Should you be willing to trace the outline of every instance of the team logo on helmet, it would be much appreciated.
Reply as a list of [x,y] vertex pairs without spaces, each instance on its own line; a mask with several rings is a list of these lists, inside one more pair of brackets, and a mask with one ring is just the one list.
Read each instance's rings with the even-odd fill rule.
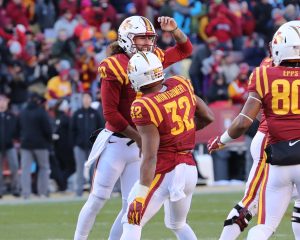
[[273,43],[275,44],[279,44],[283,42],[283,39],[282,32],[277,32],[275,36],[274,35],[274,39]]
[[132,28],[134,26],[131,24],[131,20],[129,19],[125,21],[122,25],[122,29],[125,31]]

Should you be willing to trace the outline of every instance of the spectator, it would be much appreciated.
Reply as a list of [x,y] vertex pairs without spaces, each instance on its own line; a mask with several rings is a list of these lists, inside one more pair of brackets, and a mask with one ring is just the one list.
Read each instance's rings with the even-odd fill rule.
[[240,71],[239,74],[235,80],[229,84],[228,89],[228,94],[233,104],[243,104],[245,103],[248,96],[247,85],[248,87],[248,80],[249,74],[248,76],[249,70],[249,65],[245,63],[241,63],[239,67],[240,67]]
[[206,44],[203,44],[199,45],[197,50],[195,50],[192,56],[192,60],[191,65],[189,71],[189,73],[196,95],[201,96],[203,92],[203,87],[204,75],[201,70],[203,65],[203,60],[207,58],[211,55],[213,51],[215,51],[218,44],[218,41],[216,37],[210,37],[212,38],[208,38]]
[[183,2],[179,1],[177,1],[173,8],[174,9],[174,13],[173,16],[178,25],[178,26],[185,34],[189,34],[191,33],[190,29],[191,21],[192,16],[195,16],[200,14],[201,12],[201,2],[196,0],[191,0],[184,4]]
[[0,198],[2,198],[4,188],[3,173],[3,169],[2,169],[5,158],[7,159],[11,177],[11,193],[15,196],[20,196],[20,180],[18,174],[19,164],[16,150],[14,147],[13,141],[17,138],[18,134],[18,130],[17,117],[8,111],[9,98],[4,94],[0,93],[0,130],[1,128],[0,135]]
[[72,147],[71,134],[71,119],[69,115],[69,104],[66,99],[62,99],[56,104],[55,108],[54,125],[53,132],[54,148],[55,156],[58,162],[58,169],[59,167],[58,173],[60,173],[62,182],[59,190],[63,191],[67,189],[67,181],[70,176],[75,172],[75,163],[73,151]]
[[221,5],[220,7],[214,9],[218,12],[214,13],[217,15],[215,17],[211,18],[206,28],[206,32],[208,36],[208,37],[215,36],[218,40],[218,41],[222,46],[223,50],[228,50],[232,48],[232,38],[234,37],[233,32],[234,30],[234,26],[232,22],[228,17],[227,12],[228,14],[228,10],[225,6]]
[[37,23],[40,28],[43,33],[45,29],[53,27],[56,19],[56,14],[54,5],[52,1],[53,0],[37,0],[36,4],[36,8],[35,13],[36,11],[36,17]]
[[250,36],[252,35],[255,29],[255,19],[252,13],[248,8],[248,3],[245,1],[244,0],[241,4],[241,15],[242,13],[241,20],[242,21],[241,23],[242,31],[243,35]]
[[261,61],[266,57],[266,52],[264,46],[264,42],[263,38],[259,37],[257,33],[253,33],[252,35],[247,37],[244,42],[243,52],[244,60],[251,68],[253,68],[260,65]]
[[28,94],[28,89],[29,83],[26,78],[23,70],[24,66],[23,66],[21,61],[14,61],[9,64],[8,69],[8,73],[10,92],[9,96],[10,96],[12,107],[12,111],[18,113],[24,106],[26,102]]
[[72,131],[74,143],[74,151],[76,170],[76,196],[82,196],[83,192],[84,182],[85,184],[84,173],[84,164],[87,159],[92,146],[92,145],[89,141],[89,137],[96,129],[100,128],[101,120],[98,112],[91,108],[92,98],[89,93],[84,93],[82,99],[82,103],[83,107],[75,112],[73,116],[72,123]]
[[71,86],[69,72],[70,66],[67,60],[61,60],[60,63],[59,75],[54,77],[50,79],[47,85],[47,89],[46,96],[47,100],[63,98],[64,97],[71,95],[72,91]]
[[253,13],[254,17],[256,20],[256,24],[255,31],[260,34],[263,35],[266,41],[266,42],[270,42],[272,34],[273,24],[271,19],[272,19],[271,15],[272,11],[272,5],[267,1],[269,0],[260,0],[262,1],[258,1],[256,5],[253,8]]
[[57,41],[53,44],[52,49],[52,56],[60,59],[64,59],[68,60],[71,64],[73,67],[75,59],[76,46],[72,39],[67,35],[67,30],[62,28],[63,29],[60,29],[58,33],[58,37]]
[[48,197],[49,193],[48,189],[49,183],[50,168],[49,159],[49,150],[52,133],[50,121],[49,117],[43,106],[43,98],[35,93],[31,93],[27,106],[20,114],[21,158],[21,164],[22,172],[21,177],[22,195],[24,199],[28,199],[31,194],[31,172],[32,160],[36,161],[38,167],[37,190],[39,196],[44,197]]
[[207,99],[209,103],[220,101],[228,100],[228,93],[227,91],[228,85],[227,85],[224,77],[223,74],[215,74],[213,77],[211,86],[209,87],[207,95]]
[[22,2],[22,0],[11,0],[7,5],[6,9],[6,13],[9,18],[10,18],[14,25],[21,24],[28,28],[29,24],[29,16],[25,7]]
[[55,22],[54,27],[54,29],[57,35],[59,35],[60,30],[64,29],[66,31],[68,39],[74,35],[74,30],[75,28],[78,23],[77,19],[75,19],[73,14],[70,9],[66,9],[63,15],[61,15],[59,19]]

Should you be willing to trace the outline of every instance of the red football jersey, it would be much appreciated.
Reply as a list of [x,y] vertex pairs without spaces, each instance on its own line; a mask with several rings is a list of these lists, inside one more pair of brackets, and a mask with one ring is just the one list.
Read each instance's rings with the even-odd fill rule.
[[[100,64],[98,70],[100,74],[101,82],[101,92],[103,111],[104,117],[106,121],[106,128],[114,132],[121,132],[129,125],[134,126],[130,116],[130,107],[137,95],[132,88],[126,72],[129,59],[126,54],[117,54],[103,60]],[[182,44],[177,44],[165,51],[158,48],[155,49],[154,52],[162,62],[164,68],[189,56],[192,52],[192,45],[189,40]]]
[[249,90],[258,93],[262,100],[262,106],[267,122],[269,133],[269,139],[270,143],[275,143],[280,141],[298,139],[300,135],[300,129],[299,125],[300,119],[300,103],[299,98],[300,76],[300,68],[280,67],[266,67],[259,67],[254,70],[250,77],[249,84]]
[[131,108],[131,116],[134,122],[137,126],[153,124],[157,127],[160,135],[160,143],[158,151],[158,156],[156,169],[156,173],[163,173],[171,171],[177,165],[181,163],[186,163],[190,165],[195,165],[190,151],[194,148],[195,142],[195,128],[194,117],[196,106],[196,99],[193,92],[193,88],[190,81],[180,76],[175,76],[168,79],[164,83],[165,87],[164,91],[144,95],[143,97],[134,101]]
[[261,116],[261,118],[258,130],[259,131],[265,134],[269,133],[268,132],[268,127],[266,119],[264,114],[262,111]]

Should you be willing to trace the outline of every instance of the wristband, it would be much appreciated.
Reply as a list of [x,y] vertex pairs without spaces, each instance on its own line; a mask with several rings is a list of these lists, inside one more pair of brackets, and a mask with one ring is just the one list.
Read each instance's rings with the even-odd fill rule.
[[166,32],[174,33],[178,28],[178,26],[176,26],[177,27],[173,30],[169,31]]
[[147,195],[149,190],[149,187],[143,185],[142,186],[139,182],[136,187],[136,195],[137,197],[146,198]]
[[221,135],[220,140],[220,142],[223,144],[225,144],[233,140],[234,139],[230,137],[228,133],[228,130],[227,130]]

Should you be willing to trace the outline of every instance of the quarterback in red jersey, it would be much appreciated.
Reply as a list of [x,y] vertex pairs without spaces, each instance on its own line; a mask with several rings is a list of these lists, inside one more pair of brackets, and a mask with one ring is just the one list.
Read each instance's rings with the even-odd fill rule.
[[[130,59],[128,66],[128,76],[135,90],[143,93],[142,97],[134,101],[131,107],[131,116],[142,139],[142,152],[143,156],[141,167],[140,180],[136,182],[129,195],[128,201],[129,205],[127,212],[123,218],[123,232],[121,240],[137,240],[141,238],[142,227],[158,212],[163,204],[165,207],[165,225],[174,232],[178,239],[197,240],[195,234],[186,221],[192,198],[192,194],[197,182],[197,170],[191,154],[195,144],[195,127],[202,128],[213,121],[213,114],[202,100],[194,95],[190,81],[180,76],[175,76],[164,80],[163,68],[161,62],[156,55],[150,52],[139,52]],[[194,117],[198,120],[194,122]]]
[[[294,184],[298,191],[300,190],[300,157],[299,138],[300,130],[299,126],[300,114],[299,104],[300,66],[300,22],[294,25],[284,24],[274,35],[272,41],[272,57],[274,66],[268,67],[263,66],[255,69],[249,81],[249,96],[245,105],[238,117],[233,122],[227,131],[222,135],[211,139],[208,144],[208,148],[210,152],[221,148],[228,142],[240,136],[251,124],[262,106],[267,121],[269,136],[269,144],[266,150],[268,163],[265,167],[263,180],[260,193],[258,215],[258,224],[249,231],[247,239],[269,239],[271,235],[275,232],[289,204],[291,197]],[[300,239],[300,234],[295,232],[295,239]]]
[[101,93],[104,116],[106,123],[106,128],[100,132],[94,144],[87,163],[89,165],[96,161],[96,165],[91,192],[87,201],[80,212],[75,233],[74,240],[80,240],[87,239],[90,231],[94,223],[96,216],[110,197],[113,187],[120,177],[122,198],[122,208],[110,231],[109,240],[119,240],[122,233],[122,228],[121,219],[126,211],[128,194],[133,185],[139,177],[139,172],[141,159],[139,155],[141,143],[141,139],[135,128],[130,116],[130,107],[132,103],[138,95],[132,88],[126,72],[128,61],[133,54],[141,50],[154,52],[158,56],[164,67],[166,67],[191,55],[192,51],[192,45],[190,41],[182,31],[178,27],[174,19],[169,17],[159,17],[158,20],[162,31],[170,31],[176,41],[176,45],[164,51],[156,47],[156,33],[152,24],[147,18],[140,16],[133,16],[125,19],[121,24],[118,31],[118,40],[117,44],[113,44],[109,49],[112,55],[104,60],[100,63],[99,70],[101,81]]

